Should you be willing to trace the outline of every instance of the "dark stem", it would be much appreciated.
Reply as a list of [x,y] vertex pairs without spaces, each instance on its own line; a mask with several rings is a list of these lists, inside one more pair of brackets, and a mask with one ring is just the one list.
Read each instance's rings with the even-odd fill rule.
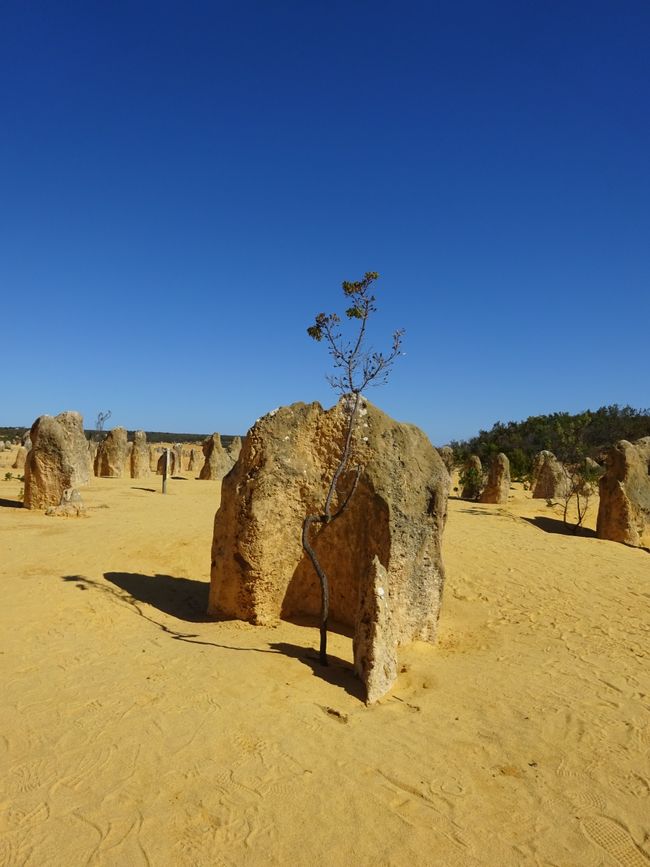
[[349,416],[343,453],[331,481],[322,515],[308,515],[303,523],[302,544],[312,563],[320,581],[321,589],[320,640],[320,652],[319,657],[322,665],[327,666],[327,628],[329,613],[329,584],[328,579],[309,540],[309,532],[312,525],[318,523],[327,524],[339,517],[347,507],[359,481],[361,468],[357,467],[356,476],[351,489],[340,508],[332,516],[331,507],[337,484],[348,463],[351,447],[351,442],[360,399],[360,395],[357,391],[353,408]]

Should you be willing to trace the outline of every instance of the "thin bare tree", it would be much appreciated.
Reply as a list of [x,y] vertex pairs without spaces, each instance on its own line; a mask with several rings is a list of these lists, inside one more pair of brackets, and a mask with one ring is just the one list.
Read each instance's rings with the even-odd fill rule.
[[307,329],[309,335],[318,342],[326,341],[335,372],[327,377],[332,388],[344,398],[341,403],[346,418],[340,459],[331,479],[322,512],[306,516],[301,536],[303,547],[310,559],[319,578],[321,590],[320,639],[320,662],[327,666],[327,636],[330,592],[328,578],[311,544],[310,533],[315,526],[320,525],[321,530],[342,515],[348,506],[358,484],[362,469],[361,464],[354,467],[354,477],[347,492],[339,491],[338,485],[342,475],[346,472],[352,451],[355,426],[358,416],[362,392],[368,387],[385,383],[393,363],[401,353],[403,330],[393,332],[391,349],[386,354],[366,348],[365,340],[369,317],[376,311],[376,298],[370,290],[379,275],[375,272],[367,272],[360,281],[342,283],[343,292],[350,305],[345,311],[345,317],[353,328],[352,337],[345,337],[342,332],[341,318],[335,313],[329,314],[321,313],[316,316],[314,324]]

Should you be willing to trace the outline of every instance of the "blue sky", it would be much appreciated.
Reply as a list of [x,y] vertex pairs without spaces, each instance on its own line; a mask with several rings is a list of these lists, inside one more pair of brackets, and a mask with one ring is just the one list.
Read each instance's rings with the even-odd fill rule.
[[0,312],[3,367],[0,424],[30,424],[38,414],[77,408],[90,427],[99,409],[112,409],[111,423],[156,430],[243,433],[260,414],[296,400],[331,402],[326,351],[305,335],[315,313],[341,308],[340,283],[374,269],[381,274],[372,339],[379,349],[396,327],[406,328],[405,351],[388,385],[369,397],[398,419],[417,423],[438,445],[503,421],[559,410],[575,411],[611,403],[650,405],[650,4],[638,2],[279,3],[21,2],[0,7]]

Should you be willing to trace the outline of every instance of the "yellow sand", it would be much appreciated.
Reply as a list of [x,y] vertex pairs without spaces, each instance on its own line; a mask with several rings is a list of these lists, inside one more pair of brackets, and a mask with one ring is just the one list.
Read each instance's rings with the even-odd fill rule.
[[0,456],[0,559],[2,642],[0,865],[357,865],[529,865],[633,867],[650,863],[649,673],[648,666],[650,554],[613,543],[547,531],[559,529],[557,513],[519,488],[506,508],[452,501],[443,551],[448,575],[438,645],[417,644],[402,651],[402,673],[392,693],[376,707],[365,708],[350,670],[351,641],[338,633],[330,639],[334,665],[322,670],[313,659],[317,630],[285,623],[274,629],[205,619],[212,522],[220,485],[191,479],[172,481],[166,498],[159,493],[160,477],[142,481],[95,479],[83,490],[89,517],[63,520],[13,507],[21,483],[2,480],[14,453]]

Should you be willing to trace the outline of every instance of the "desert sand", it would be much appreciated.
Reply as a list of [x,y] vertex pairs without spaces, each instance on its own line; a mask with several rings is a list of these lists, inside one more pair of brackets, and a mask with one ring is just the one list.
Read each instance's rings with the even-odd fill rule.
[[[18,509],[19,480],[3,481],[14,451],[0,454],[0,578],[3,584],[1,741],[0,864],[5,865],[416,865],[524,865],[641,867],[650,864],[649,647],[650,552],[560,531],[559,513],[516,486],[507,505],[480,505],[452,499],[443,548],[447,576],[438,643],[407,646],[400,653],[401,673],[393,691],[375,706],[365,707],[351,669],[351,639],[344,634],[331,635],[332,666],[323,670],[316,661],[317,629],[288,622],[269,629],[236,622],[210,622],[206,616],[212,526],[221,484],[193,479],[172,480],[164,497],[158,479],[93,479],[82,491],[88,516],[66,519]],[[596,506],[586,522],[594,530]]]

